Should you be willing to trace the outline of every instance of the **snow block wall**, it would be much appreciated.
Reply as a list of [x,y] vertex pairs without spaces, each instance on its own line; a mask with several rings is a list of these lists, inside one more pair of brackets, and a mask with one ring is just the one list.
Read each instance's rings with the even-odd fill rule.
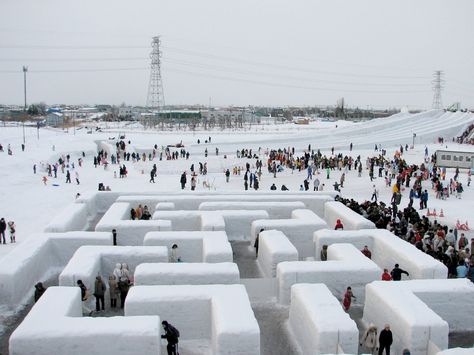
[[198,209],[204,211],[231,210],[264,210],[267,212],[270,219],[286,219],[291,217],[291,212],[296,209],[302,209],[306,208],[305,204],[300,201],[288,201],[290,202],[282,201],[266,202],[244,201],[223,201],[219,202],[204,202],[199,205]]
[[34,291],[34,286],[37,282],[44,281],[57,275],[62,270],[79,247],[86,245],[112,245],[112,234],[103,232],[102,233],[92,232],[68,232],[66,233],[50,233],[33,235],[14,249],[8,254],[0,260],[0,303],[9,307],[14,308],[18,307],[27,302],[32,298]]
[[134,275],[134,285],[195,285],[218,284],[238,284],[240,280],[239,270],[237,264],[231,263],[144,263],[137,266]]
[[109,246],[83,246],[77,250],[59,276],[59,286],[77,286],[77,280],[82,280],[88,289],[93,289],[96,276],[100,275],[105,283],[107,283],[108,278],[112,273],[117,263],[121,264],[126,263],[132,276],[137,265],[147,262],[168,262],[168,251],[166,247],[153,247]]
[[160,355],[160,337],[161,325],[159,316],[117,317],[104,317],[100,318],[82,317],[81,293],[79,287],[50,287],[34,306],[22,322],[12,334],[9,341],[9,355],[85,355],[102,355],[106,354],[123,355],[137,354],[154,355]]
[[171,248],[174,243],[178,245],[177,256],[180,257],[182,262],[189,263],[199,263],[204,262],[209,263],[232,262],[233,258],[232,248],[224,231],[185,231],[181,232],[173,231],[167,232],[150,232],[145,235],[144,242],[144,246],[167,246],[169,255],[171,255]]
[[392,348],[394,353],[401,353],[404,348],[410,349],[412,355],[424,355],[428,353],[428,349],[430,342],[443,351],[448,348],[448,336],[450,331],[460,330],[465,331],[474,329],[474,320],[471,313],[466,311],[472,304],[472,300],[474,296],[474,286],[468,279],[448,279],[444,280],[418,280],[394,282],[377,281],[366,286],[366,299],[363,316],[363,321],[367,324],[372,322],[381,330],[386,322],[390,324],[394,339]]
[[117,243],[121,245],[138,246],[143,245],[143,240],[146,233],[152,231],[171,230],[171,222],[162,220],[130,220],[130,211],[132,207],[131,203],[116,202],[110,207],[96,226],[95,231],[107,231],[109,232],[116,228],[117,234]]
[[315,251],[317,259],[320,259],[320,251],[323,245],[331,245],[337,243],[350,243],[360,250],[366,245],[372,253],[372,259],[381,269],[385,268],[392,269],[397,262],[403,270],[409,271],[410,279],[443,279],[447,277],[447,269],[445,265],[426,254],[422,252],[412,245],[396,236],[392,233],[383,229],[368,229],[370,230],[349,231],[321,230],[314,233]]
[[359,332],[356,324],[343,309],[339,301],[334,297],[329,289],[323,284],[296,284],[291,287],[291,301],[288,324],[291,332],[299,346],[302,353],[306,355],[317,354],[330,354],[340,347],[348,354],[358,354],[358,344]]
[[376,228],[374,223],[365,218],[352,210],[340,202],[336,201],[325,202],[324,214],[324,218],[327,223],[332,230],[336,224],[338,218],[340,219],[344,227],[344,230],[374,229]]
[[290,304],[290,296],[291,286],[298,283],[322,283],[326,285],[337,298],[341,299],[347,287],[351,286],[355,295],[359,300],[363,300],[363,289],[366,284],[379,279],[382,271],[379,267],[353,246],[349,244],[338,244],[328,247],[328,261],[316,261],[312,262],[308,261],[282,262],[278,264],[277,269],[278,295],[278,301],[282,304]]
[[198,193],[200,192],[189,193],[185,192],[175,193],[161,193],[145,195],[126,193],[117,198],[117,202],[128,202],[136,205],[145,203],[149,206],[162,202],[173,202],[177,210],[198,210],[201,203],[208,202],[242,202],[246,201],[251,202],[292,202],[299,201],[304,203],[306,208],[310,209],[319,216],[324,216],[324,204],[329,201],[333,201],[337,193],[333,191],[294,193],[271,193],[263,191],[256,191],[250,195],[228,192],[224,193],[214,192]]
[[166,319],[180,330],[180,337],[181,341],[193,339],[209,339],[210,347],[210,354],[249,355],[260,355],[260,329],[254,315],[244,285],[169,285],[167,286],[136,286],[130,289],[125,305],[125,316],[152,315],[159,315],[161,319]]
[[82,231],[87,230],[89,226],[89,217],[88,212],[87,205],[82,203],[74,203],[66,207],[62,212],[55,216],[51,222],[45,227],[44,232],[55,232]]
[[318,230],[327,228],[326,222],[311,211],[309,210],[296,210],[292,212],[292,219],[266,219],[253,221],[251,225],[251,245],[254,245],[257,234],[259,233],[261,229],[268,230],[278,230],[284,233],[297,250],[300,258],[312,257],[314,248],[313,241],[313,233]]
[[277,266],[280,262],[289,261],[298,261],[298,252],[291,242],[288,239],[281,231],[273,230],[267,230],[259,234],[259,248],[257,261],[261,270],[265,277],[271,278],[272,277],[276,277],[276,272]]
[[268,218],[268,213],[263,210],[217,210],[213,211],[185,210],[158,210],[153,214],[153,219],[167,220],[171,221],[172,230],[177,231],[204,230],[214,231],[223,230],[227,233],[229,240],[248,240],[250,237],[250,228],[251,222],[257,219],[264,219]]

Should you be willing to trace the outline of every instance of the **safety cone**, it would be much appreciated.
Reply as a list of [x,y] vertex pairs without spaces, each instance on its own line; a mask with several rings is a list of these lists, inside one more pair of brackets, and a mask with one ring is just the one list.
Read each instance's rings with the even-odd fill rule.
[[429,208],[427,208],[427,211],[426,216],[431,216],[431,214]]
[[439,215],[439,217],[444,217],[444,213],[442,208]]
[[433,216],[437,216],[436,208],[435,210],[434,208],[432,215]]

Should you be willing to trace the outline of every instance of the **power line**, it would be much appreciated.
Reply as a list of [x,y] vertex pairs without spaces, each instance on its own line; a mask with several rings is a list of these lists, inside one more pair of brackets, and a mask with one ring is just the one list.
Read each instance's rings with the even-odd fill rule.
[[360,74],[349,73],[328,71],[308,69],[302,69],[298,67],[292,66],[288,66],[270,63],[251,61],[245,59],[241,59],[233,57],[224,56],[206,53],[173,47],[167,46],[166,49],[182,53],[186,53],[193,56],[203,57],[208,59],[212,59],[236,62],[257,66],[272,67],[280,69],[284,69],[292,71],[296,71],[316,73],[321,74],[341,76],[362,77],[370,77],[386,79],[390,78],[393,79],[425,79],[426,81],[427,76],[410,76],[388,75]]
[[329,80],[314,78],[292,76],[270,73],[266,73],[261,71],[243,70],[236,70],[232,67],[221,66],[217,66],[213,64],[204,64],[197,62],[191,62],[172,59],[172,60],[163,59],[163,61],[167,63],[180,65],[194,67],[211,70],[229,72],[238,74],[263,76],[272,77],[281,77],[279,78],[310,82],[315,82],[331,84],[366,86],[385,87],[414,87],[412,86],[426,87],[426,83],[397,83],[391,84],[387,83],[349,82],[345,81]]
[[380,94],[387,94],[420,93],[424,93],[429,92],[428,90],[410,91],[405,90],[401,91],[389,91],[375,90],[377,91],[365,90],[341,89],[318,87],[302,86],[296,85],[271,82],[260,81],[248,79],[236,78],[231,77],[227,76],[220,76],[209,74],[198,73],[177,69],[167,68],[167,72],[168,71],[203,77],[229,81],[242,82],[275,87],[275,86],[299,89],[322,91],[349,92],[365,93]]

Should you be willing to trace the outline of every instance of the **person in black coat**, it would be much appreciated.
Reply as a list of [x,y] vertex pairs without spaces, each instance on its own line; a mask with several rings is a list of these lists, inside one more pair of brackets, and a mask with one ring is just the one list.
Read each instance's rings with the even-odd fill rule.
[[407,274],[405,275],[409,276],[409,273],[406,271],[400,268],[399,269],[399,264],[395,264],[395,266],[393,270],[392,269],[391,274],[393,281],[400,281],[401,279],[401,275],[403,274]]
[[1,218],[0,221],[0,239],[1,237],[0,243],[1,243],[3,239],[3,244],[6,244],[5,237],[6,226],[7,226],[4,218]]
[[390,355],[390,347],[393,341],[393,338],[392,333],[388,324],[385,324],[385,325],[384,329],[380,332],[379,339],[379,350],[378,354],[380,355],[384,354],[383,353],[384,348],[385,350],[386,355]]
[[187,181],[186,174],[186,172],[184,172],[181,174],[180,181],[182,190],[183,188],[184,190]]
[[34,300],[35,302],[35,304],[44,293],[46,290],[47,289],[43,286],[42,282],[38,282],[35,286]]
[[165,332],[165,334],[160,336],[162,337],[160,338],[166,339],[168,343],[167,346],[167,351],[168,355],[176,355],[178,354],[177,349],[178,340],[179,336],[179,331],[165,320],[161,322]]

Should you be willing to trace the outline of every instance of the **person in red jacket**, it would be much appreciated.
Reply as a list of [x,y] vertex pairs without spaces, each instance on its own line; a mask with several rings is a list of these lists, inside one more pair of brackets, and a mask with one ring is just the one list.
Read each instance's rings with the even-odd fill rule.
[[392,277],[390,273],[389,274],[388,269],[384,269],[384,271],[381,278],[384,281],[392,281]]
[[344,228],[342,223],[340,219],[337,219],[336,224],[334,229],[336,230],[340,229],[343,230]]

